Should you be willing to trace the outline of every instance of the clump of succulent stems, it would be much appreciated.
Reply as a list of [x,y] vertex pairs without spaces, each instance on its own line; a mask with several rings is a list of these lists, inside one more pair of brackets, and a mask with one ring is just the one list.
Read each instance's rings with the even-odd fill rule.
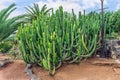
[[74,12],[74,10],[72,10],[72,13],[65,12],[62,7],[60,7],[54,12],[53,10],[51,15],[48,15],[40,14],[40,17],[37,18],[37,20],[33,20],[31,24],[29,24],[29,23],[23,26],[19,27],[18,33],[19,45],[23,58],[26,63],[33,64],[31,63],[37,64],[43,67],[50,72],[51,76],[55,74],[55,70],[59,68],[64,62],[67,63],[80,63],[81,61],[82,60],[87,58],[91,56],[96,50],[98,46],[97,44],[98,40],[98,36],[100,28],[100,20],[98,15],[96,14],[98,13],[91,13],[86,15],[82,15],[80,11],[78,18],[77,16]]

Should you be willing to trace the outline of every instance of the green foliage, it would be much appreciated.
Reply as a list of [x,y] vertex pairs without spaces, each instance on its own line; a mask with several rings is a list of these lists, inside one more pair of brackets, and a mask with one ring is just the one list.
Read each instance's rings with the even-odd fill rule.
[[12,48],[6,53],[12,56],[14,58],[12,59],[17,59],[22,60],[23,59],[21,54],[20,53],[19,49],[18,44],[13,43],[12,46]]
[[[105,31],[107,35],[106,34],[106,38],[112,39],[110,38],[114,39],[112,38],[118,38],[119,37],[118,33],[120,30],[120,20],[119,22],[120,14],[120,10],[119,10],[115,12],[105,12],[104,17]],[[99,13],[99,15],[100,15],[100,14]]]
[[113,27],[114,31],[116,31],[116,32],[120,31],[120,10],[119,10],[115,12],[110,16],[109,23],[110,21],[110,27]]
[[0,45],[0,51],[1,53],[5,53],[9,51],[12,47],[12,42],[8,41],[9,42],[1,42]]
[[43,14],[39,15],[41,16],[36,19],[38,20],[34,20],[31,25],[29,24],[27,24],[24,26],[19,27],[18,34],[19,43],[19,47],[21,51],[23,58],[26,63],[34,63],[39,65],[43,67],[47,70],[49,70],[51,75],[54,75],[55,71],[55,69],[59,68],[63,62],[70,63],[78,63],[82,60],[90,56],[96,51],[98,39],[99,27],[100,22],[99,18],[96,13],[89,14],[85,16],[80,13],[78,19],[74,12],[73,9],[71,14],[66,12],[64,12],[62,7],[58,7],[60,8],[54,13],[53,10],[51,16],[47,16]]
[[15,4],[11,4],[9,7],[4,9],[0,11],[0,41],[1,41],[9,36],[16,30],[17,30],[18,26],[24,21],[20,19],[24,17],[25,16],[19,16],[11,18],[8,18],[11,13],[16,9],[15,6]]
[[38,5],[39,4],[34,3],[34,6],[32,7],[30,6],[26,7],[27,12],[26,17],[27,15],[27,20],[31,22],[33,21],[31,20],[36,20],[37,18],[41,16],[41,14],[48,15],[49,11],[53,9],[52,8],[48,9],[47,10],[46,4],[40,9]]

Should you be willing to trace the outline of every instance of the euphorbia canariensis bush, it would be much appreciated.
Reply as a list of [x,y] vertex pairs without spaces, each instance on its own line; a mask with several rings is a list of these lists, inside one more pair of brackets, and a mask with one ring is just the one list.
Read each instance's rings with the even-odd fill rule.
[[45,16],[47,15],[41,14],[42,15],[38,19],[33,21],[31,25],[31,23],[29,23],[23,26],[19,27],[18,33],[19,45],[21,52],[22,55],[25,62],[31,64],[37,64],[43,67],[50,72],[51,76],[55,74],[55,70],[60,67],[63,63],[80,63],[81,61],[82,60],[87,58],[91,56],[95,52],[97,48],[98,36],[100,28],[100,22],[99,18],[96,13],[86,14],[88,15],[82,15],[80,11],[78,18],[72,9],[72,13],[70,13],[64,12],[62,7],[58,7],[60,8],[54,12],[52,11],[51,15]]

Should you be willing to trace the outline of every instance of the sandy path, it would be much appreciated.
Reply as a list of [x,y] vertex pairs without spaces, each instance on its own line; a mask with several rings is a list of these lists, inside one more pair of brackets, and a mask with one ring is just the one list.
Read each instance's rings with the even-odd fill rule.
[[[56,71],[56,73],[54,77],[49,76],[48,72],[46,71],[42,68],[38,67],[34,67],[33,70],[37,76],[38,76],[40,80],[120,80],[120,68],[117,69],[118,73],[117,73],[113,70],[113,66],[100,66],[92,65],[90,62],[96,61],[96,59],[90,59],[86,62],[82,63],[78,65],[79,64],[75,64],[65,65]],[[4,68],[0,68],[0,80],[30,80],[30,77],[25,74],[27,73],[24,73],[25,65],[23,61],[21,60],[14,60],[14,62],[10,64],[9,64],[5,67]]]
[[[80,65],[74,64],[66,65],[62,67],[58,70],[57,71],[55,76],[54,77],[50,77],[46,71],[40,68],[34,68],[34,70],[39,77],[43,80],[120,80],[120,74],[118,74],[115,72],[114,71],[112,66],[99,66],[93,65],[87,61],[87,62],[79,64]],[[120,69],[118,69],[119,70],[120,72]]]
[[29,78],[24,72],[25,65],[23,61],[19,60],[15,60],[14,62],[9,64],[4,67],[6,68],[1,68],[0,71],[0,80],[29,80]]

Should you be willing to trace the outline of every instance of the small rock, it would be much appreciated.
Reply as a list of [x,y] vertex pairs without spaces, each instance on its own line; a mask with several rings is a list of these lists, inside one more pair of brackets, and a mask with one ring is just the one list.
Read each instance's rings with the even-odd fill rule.
[[32,64],[27,64],[26,68],[24,70],[27,74],[27,70],[32,68]]
[[6,66],[5,65],[10,63],[13,62],[11,59],[0,59],[0,67]]
[[31,77],[31,80],[39,80],[37,76],[33,74]]
[[3,67],[5,64],[3,61],[0,61],[0,67]]
[[24,71],[25,71],[27,75],[31,77],[31,79],[29,80],[39,80],[39,79],[33,72],[32,68],[32,64],[27,64],[27,65]]
[[27,68],[32,68],[32,64],[27,64]]
[[34,73],[33,72],[31,69],[28,69],[26,73],[27,74],[30,76]]

